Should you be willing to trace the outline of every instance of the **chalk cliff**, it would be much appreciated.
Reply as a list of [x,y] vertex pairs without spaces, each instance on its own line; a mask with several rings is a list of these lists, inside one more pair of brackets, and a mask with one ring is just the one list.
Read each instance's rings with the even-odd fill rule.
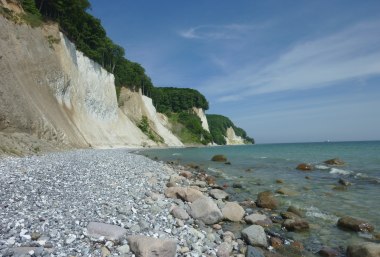
[[9,133],[14,132],[21,132],[30,134],[43,139],[52,140],[77,147],[96,146],[94,147],[156,145],[118,108],[113,75],[75,49],[74,45],[60,33],[56,25],[46,25],[41,28],[32,28],[26,25],[17,25],[0,16],[0,131]]
[[144,116],[148,118],[150,125],[152,130],[164,140],[164,144],[171,146],[183,146],[182,142],[168,129],[170,125],[167,118],[164,114],[158,113],[157,114],[156,109],[153,105],[152,99],[144,95],[142,95],[141,90],[138,92],[133,92],[126,88],[122,88],[120,93],[120,97],[119,102],[121,110],[132,120],[137,124],[142,118]]
[[241,137],[236,135],[234,129],[232,127],[228,127],[226,131],[226,135],[225,139],[226,141],[226,145],[238,145],[245,144],[245,140]]
[[193,108],[194,113],[201,119],[201,121],[203,129],[209,132],[210,132],[208,123],[207,118],[203,109],[202,108],[198,108],[194,107]]

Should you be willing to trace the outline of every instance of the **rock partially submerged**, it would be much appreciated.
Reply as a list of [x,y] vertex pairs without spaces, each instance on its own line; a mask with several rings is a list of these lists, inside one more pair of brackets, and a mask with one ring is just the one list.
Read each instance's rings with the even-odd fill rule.
[[374,231],[374,226],[366,221],[355,218],[348,216],[346,216],[339,219],[337,224],[339,228],[353,231],[360,232],[370,232]]
[[304,171],[310,171],[314,169],[314,167],[310,164],[306,163],[303,163],[299,164],[296,168],[296,169]]
[[259,192],[256,202],[257,206],[262,207],[260,208],[277,209],[278,207],[278,203],[273,194],[271,191],[265,191],[260,193]]
[[158,239],[150,237],[144,236],[128,236],[127,240],[132,251],[137,257],[174,257],[176,254],[176,241],[171,239]]
[[380,244],[376,243],[368,242],[360,242],[348,246],[346,254],[347,254],[347,257],[379,257],[380,255]]
[[289,196],[295,196],[299,195],[299,193],[293,190],[288,188],[283,187],[278,189],[277,188],[276,193]]
[[300,232],[309,230],[309,225],[307,221],[302,219],[287,219],[283,222],[282,226],[286,228],[289,232],[290,231]]
[[325,164],[335,166],[340,166],[345,165],[345,162],[341,160],[338,158],[335,158],[331,159],[324,161]]
[[220,162],[227,162],[227,157],[223,155],[219,154],[218,155],[214,155],[211,159],[211,161]]

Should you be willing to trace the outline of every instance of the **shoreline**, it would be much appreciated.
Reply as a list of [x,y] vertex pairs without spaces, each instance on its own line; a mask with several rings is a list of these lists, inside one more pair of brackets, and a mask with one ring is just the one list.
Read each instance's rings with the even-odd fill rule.
[[[125,149],[85,149],[21,158],[12,158],[0,159],[0,181],[5,187],[0,193],[1,205],[0,234],[0,256],[15,256],[19,253],[54,256],[108,256],[116,254],[123,256],[145,256],[136,253],[145,250],[157,250],[163,256],[172,256],[173,252],[179,256],[251,256],[247,252],[259,254],[268,257],[294,256],[295,253],[304,256],[316,256],[304,251],[301,244],[264,230],[269,222],[265,213],[256,207],[255,202],[237,203],[229,203],[222,194],[224,188],[215,184],[215,178],[190,167],[166,164],[129,151]],[[250,241],[249,237],[226,229],[226,219],[233,219],[232,223],[244,224],[249,212],[247,209],[259,211],[256,216],[261,217],[254,225],[256,230],[253,239],[261,235],[261,242]],[[109,234],[119,230],[120,235],[110,238]],[[99,227],[108,226],[109,231],[99,231]],[[94,223],[98,230],[93,234]]]

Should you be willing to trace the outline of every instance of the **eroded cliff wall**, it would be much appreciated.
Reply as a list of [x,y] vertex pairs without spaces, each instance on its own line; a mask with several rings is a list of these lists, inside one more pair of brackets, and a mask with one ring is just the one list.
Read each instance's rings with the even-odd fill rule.
[[207,118],[203,109],[201,108],[199,108],[193,107],[193,110],[196,115],[200,118],[202,125],[203,129],[209,132],[210,132],[208,123]]
[[245,144],[245,140],[241,137],[236,135],[234,129],[232,127],[228,127],[226,131],[226,135],[225,139],[226,141],[226,145],[238,145]]
[[26,25],[17,25],[0,16],[0,131],[7,132],[22,132],[31,134],[47,140],[53,140],[75,146],[82,147],[90,145],[98,147],[109,146],[131,146],[154,145],[119,108],[117,102],[113,75],[75,49],[75,46],[60,33],[56,25],[47,25],[42,28],[33,29]]
[[152,129],[163,139],[165,144],[169,146],[183,146],[182,142],[169,130],[170,125],[167,118],[164,114],[157,113],[152,101],[152,99],[146,96],[142,95],[141,91],[137,92],[133,92],[126,88],[122,88],[120,93],[120,97],[119,101],[121,110],[132,120],[137,124],[141,120],[143,116],[146,116],[148,119]]

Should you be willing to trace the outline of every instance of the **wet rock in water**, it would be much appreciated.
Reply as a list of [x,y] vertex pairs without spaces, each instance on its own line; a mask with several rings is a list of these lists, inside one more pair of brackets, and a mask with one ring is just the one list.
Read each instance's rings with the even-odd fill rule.
[[299,195],[299,193],[291,189],[283,187],[284,188],[281,188],[277,190],[276,189],[276,193],[289,196],[295,196]]
[[281,212],[280,214],[283,219],[292,219],[296,220],[302,218],[296,214],[292,212],[288,212],[288,211],[286,212]]
[[347,216],[340,218],[338,221],[337,226],[342,229],[350,230],[358,232],[370,232],[374,231],[374,226],[372,225],[366,221],[354,218],[349,216]]
[[249,245],[247,249],[246,256],[247,257],[264,257],[264,255],[260,249]]
[[276,215],[272,215],[270,216],[270,220],[274,223],[281,224],[279,223],[283,223],[284,219],[280,216],[279,217],[276,213]]
[[247,243],[248,244],[253,246],[266,247],[268,246],[267,238],[264,229],[260,226],[256,225],[252,225],[242,230],[243,231],[241,233],[242,237]]
[[296,169],[304,171],[309,171],[313,170],[314,167],[310,164],[306,163],[303,163],[299,164],[296,168]]
[[376,243],[368,242],[357,242],[359,243],[355,243],[348,246],[346,254],[347,254],[347,257],[379,257],[380,255],[380,244]]
[[236,202],[227,202],[225,206],[221,209],[224,218],[231,221],[237,222],[241,220],[244,216],[245,212],[243,208]]
[[331,248],[325,247],[322,248],[322,249],[318,251],[319,256],[326,257],[338,257],[340,255],[339,251],[336,250]]
[[259,192],[256,202],[257,206],[262,207],[260,208],[277,209],[278,207],[278,203],[273,194],[271,191],[265,191],[260,193]]
[[218,200],[222,199],[221,200],[227,199],[229,195],[225,191],[218,189],[213,189],[209,191],[210,196],[211,196],[216,199]]
[[208,175],[205,179],[206,183],[209,185],[215,185],[216,183],[216,178],[212,176]]
[[334,186],[332,189],[336,191],[347,191],[348,189],[348,187],[343,185],[336,185],[338,186]]
[[127,230],[119,226],[96,222],[90,222],[87,227],[87,235],[93,238],[98,238],[103,237],[108,240],[115,241],[119,241],[126,235],[127,231]]
[[219,221],[224,217],[218,207],[211,198],[206,197],[202,197],[200,198],[199,198],[190,205],[191,210],[190,214],[194,219],[198,219],[208,225],[217,223]]
[[229,162],[225,162],[224,164],[229,165],[231,165],[231,162],[227,161]]
[[149,257],[153,256],[160,257],[171,257],[176,255],[176,242],[171,239],[158,239],[150,237],[144,236],[129,236],[127,238],[131,251],[138,257]]
[[234,182],[232,186],[234,188],[242,188],[243,187],[241,183],[239,182]]
[[275,183],[276,182],[278,184],[282,184],[285,182],[281,179],[276,179]]
[[186,220],[190,218],[187,212],[182,208],[177,206],[175,207],[174,207],[172,211],[171,212],[171,213],[174,217],[182,220]]
[[286,228],[289,231],[300,232],[309,230],[309,225],[307,221],[302,219],[286,219],[282,224],[282,226]]
[[245,221],[249,224],[256,224],[256,226],[258,222],[263,222],[272,223],[271,221],[266,215],[257,213],[254,213],[245,217]]
[[227,160],[226,156],[220,154],[218,155],[214,155],[211,160],[211,161],[220,162],[227,162]]
[[348,186],[352,185],[352,183],[342,178],[341,177],[338,181],[338,183],[344,186]]
[[188,187],[168,187],[170,188],[166,188],[164,193],[166,197],[171,198],[178,198],[188,202],[193,202],[198,199],[198,198],[203,197],[203,193],[201,191]]
[[219,257],[229,257],[233,249],[232,245],[230,243],[224,242],[218,246],[216,250],[216,255]]
[[323,162],[328,165],[339,166],[345,165],[345,162],[337,158],[333,158],[335,159],[330,159]]
[[291,212],[299,216],[300,217],[304,217],[304,213],[298,208],[294,206],[291,205],[287,210],[289,212]]

